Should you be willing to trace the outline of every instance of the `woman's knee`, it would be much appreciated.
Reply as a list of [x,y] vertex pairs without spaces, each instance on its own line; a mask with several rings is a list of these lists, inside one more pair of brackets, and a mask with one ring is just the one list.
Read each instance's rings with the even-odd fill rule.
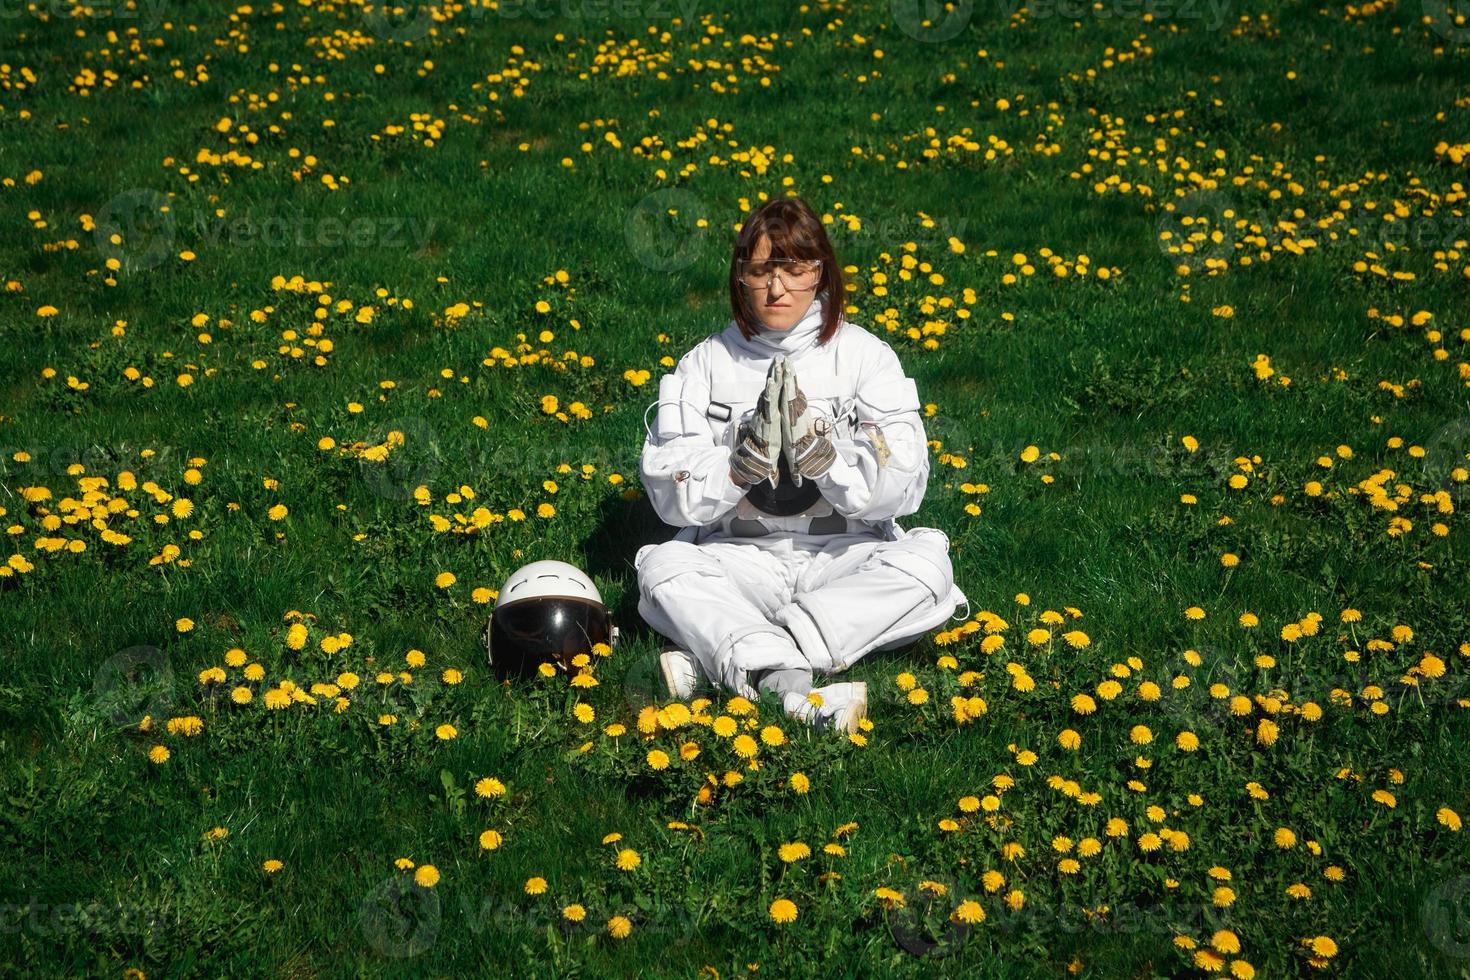
[[873,551],[873,559],[898,570],[920,583],[932,594],[936,602],[946,601],[954,584],[954,569],[949,555],[947,535],[936,529],[920,528],[913,531],[903,539],[885,542]]
[[640,592],[645,598],[652,600],[654,590],[663,585],[691,575],[719,576],[723,572],[717,560],[703,549],[691,543],[679,540],[670,540],[654,545],[646,546],[639,551],[636,560],[636,569]]

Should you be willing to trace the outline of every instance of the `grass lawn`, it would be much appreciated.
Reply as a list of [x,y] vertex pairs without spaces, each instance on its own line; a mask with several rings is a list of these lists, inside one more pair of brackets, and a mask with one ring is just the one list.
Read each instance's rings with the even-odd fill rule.
[[[1470,505],[1470,26],[1447,1],[1304,2],[760,3],[625,0],[374,7],[370,2],[37,3],[0,12],[0,715],[0,961],[19,975],[1036,976],[1462,976],[1470,974],[1470,867],[1460,814],[1470,812],[1470,544],[1464,512]],[[852,740],[800,731],[769,704],[661,701],[631,562],[639,545],[669,537],[638,484],[644,411],[681,354],[730,321],[726,277],[734,230],[761,201],[792,192],[812,203],[850,274],[847,317],[890,342],[919,387],[933,460],[924,508],[899,523],[944,528],[971,611],[907,650],[868,657],[849,673],[870,686],[872,728]],[[497,686],[478,638],[498,589],[515,567],[543,557],[572,561],[595,578],[623,636],[579,677]]]

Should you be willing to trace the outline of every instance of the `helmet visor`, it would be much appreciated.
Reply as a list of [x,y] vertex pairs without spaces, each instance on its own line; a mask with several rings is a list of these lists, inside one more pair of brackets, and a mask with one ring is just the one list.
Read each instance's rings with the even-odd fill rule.
[[492,615],[490,653],[492,665],[500,676],[528,676],[543,662],[559,663],[570,670],[572,659],[579,654],[590,653],[593,645],[600,642],[610,644],[610,623],[605,606],[587,600],[565,597],[538,597],[514,601],[496,609]]

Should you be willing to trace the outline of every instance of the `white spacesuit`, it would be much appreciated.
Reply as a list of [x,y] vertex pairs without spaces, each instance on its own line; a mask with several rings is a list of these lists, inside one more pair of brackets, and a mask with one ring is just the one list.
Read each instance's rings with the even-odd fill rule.
[[[966,598],[955,584],[947,535],[935,528],[902,529],[895,520],[918,510],[929,477],[929,455],[917,390],[890,346],[860,326],[844,321],[826,345],[816,345],[826,295],[818,293],[802,319],[788,331],[766,329],[748,341],[734,322],[694,346],[660,382],[657,422],[647,433],[640,465],[642,481],[659,516],[681,530],[670,541],[642,546],[636,556],[640,612],[649,625],[692,655],[706,677],[748,697],[757,694],[752,681],[764,672],[808,667],[815,676],[840,672],[871,651],[899,647],[946,622]],[[830,419],[837,459],[815,482],[821,496],[794,516],[775,516],[756,507],[760,486],[739,486],[731,478],[731,456],[739,423],[752,414],[773,358],[784,353],[812,410]]]

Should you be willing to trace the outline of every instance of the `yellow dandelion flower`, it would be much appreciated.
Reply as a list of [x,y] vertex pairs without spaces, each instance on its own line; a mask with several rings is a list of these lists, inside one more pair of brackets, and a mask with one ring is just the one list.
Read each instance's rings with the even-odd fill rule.
[[969,925],[977,924],[984,921],[986,917],[984,910],[980,903],[973,899],[967,899],[959,904],[951,915],[952,920]]
[[783,843],[778,850],[778,855],[782,861],[789,864],[809,857],[811,852],[809,846],[802,842]]

